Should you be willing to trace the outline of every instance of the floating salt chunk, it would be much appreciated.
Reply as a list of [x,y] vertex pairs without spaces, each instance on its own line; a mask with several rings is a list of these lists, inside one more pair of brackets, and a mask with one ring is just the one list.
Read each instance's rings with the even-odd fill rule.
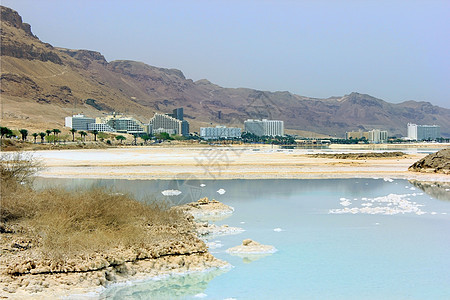
[[448,215],[447,214],[446,212],[444,212],[440,214],[444,215]]
[[359,199],[357,198],[352,199],[355,201],[356,201]]
[[241,223],[240,221],[240,224],[244,224],[246,223],[242,221]]
[[410,190],[417,190],[413,187],[411,187]]
[[164,196],[176,196],[181,194],[182,192],[178,190],[165,190],[161,192]]
[[446,188],[445,191],[450,191],[450,189]]
[[438,213],[436,212],[431,212],[431,215],[436,215]]
[[284,231],[284,230],[280,228],[277,228],[273,229],[273,231],[277,232],[281,232]]
[[344,197],[342,197],[338,200],[343,201],[348,200]]
[[416,214],[418,215],[422,215],[427,213],[422,211],[421,211],[417,211]]
[[368,198],[364,197],[362,198],[361,199],[361,200],[366,201],[368,200],[366,199]]
[[207,185],[203,184],[200,184],[200,187],[205,187]]
[[193,296],[196,298],[203,298],[207,297],[207,294],[203,293],[199,293]]
[[347,206],[351,205],[351,202],[348,200],[343,200],[345,201],[341,201],[340,204],[343,206]]
[[380,225],[380,223],[375,223],[375,225]]
[[371,203],[364,203],[362,204],[361,205],[361,206],[365,206],[368,207],[374,205]]
[[382,179],[386,182],[393,182],[394,180],[390,178],[384,178]]
[[219,193],[221,195],[225,194],[226,191],[222,188],[218,190],[217,193]]

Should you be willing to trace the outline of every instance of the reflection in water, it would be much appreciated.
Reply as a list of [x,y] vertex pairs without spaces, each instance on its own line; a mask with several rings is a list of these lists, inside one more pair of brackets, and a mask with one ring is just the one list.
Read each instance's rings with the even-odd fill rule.
[[274,253],[260,253],[256,254],[248,253],[230,253],[231,255],[240,257],[241,258],[242,258],[243,263],[245,263],[247,264],[258,260],[265,257],[272,255]]
[[450,182],[433,182],[423,181],[413,180],[409,180],[409,182],[426,193],[427,194],[437,199],[441,200],[450,201]]
[[[37,178],[34,185],[38,188],[58,185],[62,187],[74,189],[87,188],[94,186],[110,188],[117,192],[128,193],[140,200],[149,199],[160,201],[166,201],[171,205],[178,205],[192,202],[204,197],[220,200],[225,198],[238,197],[244,201],[251,201],[254,199],[273,197],[278,198],[295,194],[311,194],[312,197],[319,190],[329,190],[335,193],[350,193],[357,197],[365,196],[370,191],[379,190],[384,184],[384,180],[366,179],[332,179],[320,180],[314,179],[310,180],[306,179],[302,180],[290,179],[274,180],[270,179],[258,180],[242,180],[238,179],[232,180],[142,180],[110,179],[77,179]],[[177,196],[164,196],[161,192],[165,190],[171,190],[171,189],[183,192]],[[215,192],[220,189],[224,189],[228,192],[223,195]],[[202,186],[206,182],[207,186]]]
[[100,299],[174,299],[190,297],[203,293],[212,279],[220,275],[229,271],[229,267],[224,269],[217,269],[205,272],[197,272],[184,275],[175,275],[159,280],[150,280],[123,286],[116,286],[108,289],[103,293],[101,294]]

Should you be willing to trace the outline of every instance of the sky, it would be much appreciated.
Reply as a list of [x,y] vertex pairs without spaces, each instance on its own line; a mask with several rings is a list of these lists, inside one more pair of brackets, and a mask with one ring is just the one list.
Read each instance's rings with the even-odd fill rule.
[[168,0],[164,1],[112,0],[1,0],[1,4],[17,10],[25,22],[31,24],[33,33],[43,41],[59,47],[94,50],[102,53],[108,61],[123,59],[141,61],[153,66],[181,69],[186,77],[195,81],[205,78],[218,85],[231,88],[244,87],[268,91],[287,91],[304,96],[324,98],[358,92],[396,103],[409,100],[426,101],[450,109],[450,0],[338,1],[312,0],[308,1],[268,0]]

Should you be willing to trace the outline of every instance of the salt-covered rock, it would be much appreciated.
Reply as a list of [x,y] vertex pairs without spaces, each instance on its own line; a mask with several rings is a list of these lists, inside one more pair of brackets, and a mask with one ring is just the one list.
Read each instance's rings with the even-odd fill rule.
[[241,253],[248,254],[256,254],[273,253],[277,251],[277,250],[274,246],[270,245],[264,245],[250,239],[247,239],[243,240],[242,245],[241,245],[227,249],[226,252],[230,253],[231,254],[237,254]]

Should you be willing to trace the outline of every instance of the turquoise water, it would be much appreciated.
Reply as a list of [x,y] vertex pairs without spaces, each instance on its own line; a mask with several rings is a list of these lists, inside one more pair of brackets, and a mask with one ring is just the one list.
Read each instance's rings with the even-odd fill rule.
[[[223,246],[210,250],[215,256],[232,264],[234,268],[216,272],[174,277],[112,288],[101,294],[103,298],[116,299],[326,299],[450,299],[450,196],[443,200],[433,198],[404,180],[385,181],[381,179],[271,180],[169,181],[85,180],[60,180],[61,185],[77,186],[95,184],[107,186],[115,185],[117,190],[134,193],[138,198],[152,191],[162,191],[166,189],[178,189],[183,192],[178,196],[166,197],[159,193],[153,197],[161,200],[168,199],[173,203],[187,202],[199,196],[214,198],[234,207],[236,212],[230,217],[217,223],[244,228],[245,232],[237,235],[221,236],[210,240]],[[330,210],[343,208],[340,198],[351,199],[350,208],[359,205],[367,198],[384,197],[390,194],[400,195],[419,206],[424,215],[409,213],[392,215],[344,214],[330,214]],[[247,237],[264,244],[274,245],[278,249],[276,253],[262,257],[244,258],[230,255],[224,251],[239,244]],[[227,192],[222,195],[215,192],[222,187]],[[273,231],[279,227],[283,231]],[[47,182],[43,179],[39,184]],[[201,183],[207,185],[200,188]]]

